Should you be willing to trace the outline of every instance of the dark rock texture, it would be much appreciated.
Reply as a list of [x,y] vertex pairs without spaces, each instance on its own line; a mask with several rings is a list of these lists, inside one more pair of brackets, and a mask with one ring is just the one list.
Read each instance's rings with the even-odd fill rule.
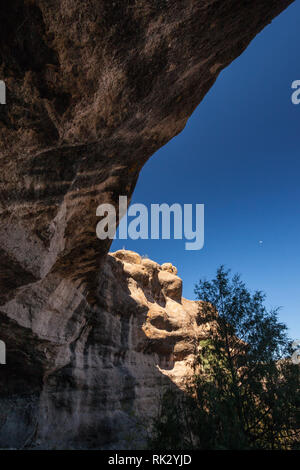
[[[7,345],[7,366],[1,366],[0,411],[0,447],[53,446],[88,447],[117,445],[119,420],[109,396],[113,392],[128,414],[136,405],[133,384],[144,379],[123,373],[123,388],[114,390],[113,374],[119,374],[127,354],[131,354],[131,345],[125,341],[110,365],[111,371],[106,383],[101,374],[97,377],[98,362],[102,364],[109,348],[113,348],[114,323],[123,317],[124,338],[130,321],[130,294],[124,290],[120,304],[104,315],[107,291],[104,286],[109,242],[97,240],[95,233],[97,206],[104,201],[117,204],[119,195],[131,197],[141,168],[153,153],[183,129],[188,118],[217,78],[219,72],[240,54],[263,27],[290,4],[293,0],[115,0],[9,0],[1,10],[0,47],[0,79],[6,82],[8,104],[0,106],[0,335]],[[95,388],[109,391],[105,399],[100,391],[98,402]],[[107,335],[99,334],[104,321]],[[89,367],[93,369],[92,381],[88,372]]]

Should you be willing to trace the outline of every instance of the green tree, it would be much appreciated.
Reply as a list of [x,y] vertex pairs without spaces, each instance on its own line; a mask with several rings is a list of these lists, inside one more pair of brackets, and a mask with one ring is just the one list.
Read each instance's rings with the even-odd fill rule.
[[264,305],[265,296],[260,292],[250,293],[238,275],[232,276],[221,265],[212,281],[200,281],[195,288],[196,295],[202,302],[202,313],[199,320],[199,326],[210,325],[210,333],[197,345],[193,377],[186,382],[186,392],[182,394],[169,391],[164,398],[159,415],[155,421],[150,446],[163,448],[234,449],[288,449],[299,448],[300,435],[299,416],[300,405],[299,386],[299,365],[293,365],[291,359],[292,352],[286,326],[278,321],[278,309],[268,311]]

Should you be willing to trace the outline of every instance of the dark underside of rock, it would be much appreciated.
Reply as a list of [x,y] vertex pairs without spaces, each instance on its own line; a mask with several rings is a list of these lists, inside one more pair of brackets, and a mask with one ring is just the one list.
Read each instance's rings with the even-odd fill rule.
[[[166,281],[167,274],[153,274],[152,267],[130,268],[134,263],[108,256],[110,243],[96,239],[96,207],[103,202],[117,204],[119,195],[131,197],[141,168],[153,153],[183,129],[188,118],[213,84],[221,70],[242,53],[252,39],[275,17],[290,4],[293,0],[115,0],[10,0],[1,8],[0,49],[0,79],[6,83],[7,104],[0,107],[0,337],[7,345],[7,365],[0,365],[0,448],[111,448],[126,447],[126,435],[132,433],[132,443],[136,440],[133,416],[152,415],[156,395],[166,382],[179,384],[178,375],[184,375],[185,366],[176,368],[176,361],[183,364],[190,353],[186,336],[177,333],[185,316],[177,280],[173,279],[177,298],[169,298]],[[156,310],[149,312],[149,305],[132,296],[134,290],[155,297]],[[179,371],[175,379],[167,372],[173,369]]]

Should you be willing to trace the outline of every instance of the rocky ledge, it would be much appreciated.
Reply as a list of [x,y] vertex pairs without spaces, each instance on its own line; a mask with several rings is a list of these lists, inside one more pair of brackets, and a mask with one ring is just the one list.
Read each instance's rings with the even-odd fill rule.
[[[120,448],[143,446],[142,436],[155,413],[164,387],[171,386],[182,387],[184,379],[191,373],[195,349],[200,338],[207,338],[211,324],[203,322],[201,314],[201,302],[191,301],[182,298],[182,282],[175,267],[168,263],[162,265],[131,251],[122,250],[106,255],[95,295],[98,299],[97,306],[91,308],[82,295],[65,282],[55,284],[54,278],[47,305],[33,309],[28,302],[28,298],[36,297],[38,305],[38,287],[26,287],[20,290],[15,300],[6,305],[6,315],[11,318],[6,330],[7,340],[18,343],[16,354],[23,354],[23,363],[15,371],[15,382],[8,385],[15,388],[6,399],[0,402],[1,429],[0,427],[1,447],[38,448]],[[36,350],[36,370],[31,370],[29,382],[28,359],[31,350]],[[22,318],[12,318],[13,311],[23,312]],[[19,331],[19,337],[12,338],[12,331]],[[43,361],[44,371],[39,366],[39,361]]]

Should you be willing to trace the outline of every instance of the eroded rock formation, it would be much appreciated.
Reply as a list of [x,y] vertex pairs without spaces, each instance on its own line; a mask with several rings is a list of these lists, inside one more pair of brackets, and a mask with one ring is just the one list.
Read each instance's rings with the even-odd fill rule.
[[[2,446],[50,448],[123,448],[142,445],[147,422],[155,414],[164,387],[172,383],[181,388],[184,378],[190,373],[197,341],[209,335],[210,323],[204,323],[201,314],[201,303],[182,299],[182,280],[175,274],[176,270],[170,263],[161,266],[150,259],[143,259],[136,253],[123,250],[106,256],[102,268],[96,295],[99,300],[93,310],[87,303],[84,297],[74,292],[69,283],[53,284],[47,304],[40,310],[37,306],[34,311],[28,307],[28,296],[33,296],[33,291],[28,287],[23,288],[8,309],[8,315],[15,311],[23,310],[23,331],[30,331],[31,337],[27,337],[29,350],[34,350],[39,354],[46,370],[42,376],[39,368],[32,372],[42,381],[36,384],[36,396],[11,394],[5,401],[0,401]],[[13,322],[7,328],[7,335],[13,330]],[[22,364],[18,365],[16,377],[21,373]],[[23,351],[25,364],[27,351]],[[22,373],[30,374],[26,368]]]
[[[0,79],[6,82],[8,104],[0,106],[0,311],[1,339],[7,343],[7,366],[1,366],[0,445],[18,447],[36,445],[38,441],[54,446],[60,443],[75,447],[107,446],[117,442],[118,421],[113,403],[122,402],[125,408],[137,400],[130,395],[133,383],[155,365],[140,367],[139,378],[126,373],[126,355],[131,354],[131,346],[126,341],[117,361],[125,367],[123,376],[114,361],[106,378],[96,376],[97,365],[105,362],[109,350],[114,348],[114,335],[119,327],[124,338],[128,337],[130,308],[143,310],[134,327],[137,337],[147,337],[147,326],[151,321],[162,322],[159,311],[145,314],[149,306],[133,301],[128,286],[110,301],[106,287],[115,258],[105,258],[111,243],[96,239],[96,207],[105,201],[117,205],[119,195],[131,196],[140,170],[150,156],[183,128],[189,116],[213,84],[221,70],[240,54],[256,34],[293,0],[208,0],[160,1],[138,0],[10,0],[1,11],[0,46]],[[168,271],[160,270],[158,276],[161,292],[182,308],[178,283]],[[112,308],[113,314],[106,314],[108,303],[122,298]],[[166,377],[156,369],[158,381]],[[98,425],[91,423],[92,409]],[[147,276],[141,269],[141,284]],[[169,347],[165,337],[160,347]]]

